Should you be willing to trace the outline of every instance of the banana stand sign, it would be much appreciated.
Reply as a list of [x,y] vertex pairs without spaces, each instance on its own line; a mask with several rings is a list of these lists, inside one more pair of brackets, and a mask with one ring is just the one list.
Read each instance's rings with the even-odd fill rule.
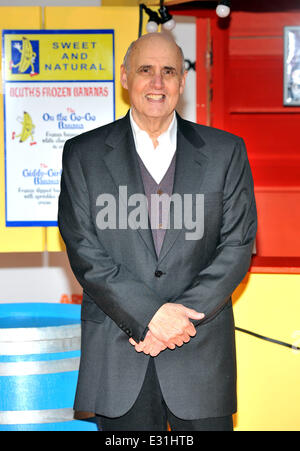
[[114,30],[109,30],[3,30],[3,80],[5,139],[5,176],[6,226],[56,226],[63,145],[67,139],[115,120],[115,79],[114,56]]

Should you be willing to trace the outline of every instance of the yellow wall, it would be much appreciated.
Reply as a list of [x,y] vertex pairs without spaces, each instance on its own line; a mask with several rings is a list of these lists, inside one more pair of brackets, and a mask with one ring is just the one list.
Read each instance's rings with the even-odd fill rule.
[[[263,430],[273,431],[280,430],[300,430],[300,352],[247,335],[237,330],[236,335],[238,371],[238,413],[235,418],[235,430],[240,431],[250,430],[254,431]],[[234,309],[236,326],[275,339],[300,347],[300,275],[292,274],[248,274],[243,282],[234,293]]]

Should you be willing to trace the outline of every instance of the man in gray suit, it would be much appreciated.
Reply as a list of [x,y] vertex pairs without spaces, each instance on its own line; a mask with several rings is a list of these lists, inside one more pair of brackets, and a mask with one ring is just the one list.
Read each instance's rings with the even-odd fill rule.
[[75,403],[75,410],[96,412],[100,430],[167,430],[167,421],[173,430],[205,431],[232,430],[232,415],[236,410],[236,369],[234,324],[231,295],[248,271],[256,229],[256,211],[252,177],[243,140],[231,134],[183,120],[175,111],[179,96],[183,91],[186,77],[182,52],[172,39],[163,34],[154,33],[143,36],[131,45],[121,68],[121,83],[129,93],[131,108],[125,118],[66,141],[63,154],[63,168],[59,206],[59,226],[74,274],[83,288],[81,361]]

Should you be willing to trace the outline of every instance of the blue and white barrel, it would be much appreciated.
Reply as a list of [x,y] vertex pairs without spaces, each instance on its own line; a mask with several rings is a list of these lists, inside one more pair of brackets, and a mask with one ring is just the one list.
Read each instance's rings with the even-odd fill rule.
[[16,304],[0,304],[0,431],[96,431],[97,427],[93,420],[88,421],[74,420],[73,404],[74,400],[79,368],[81,331],[80,324],[80,306],[67,304],[30,303]]

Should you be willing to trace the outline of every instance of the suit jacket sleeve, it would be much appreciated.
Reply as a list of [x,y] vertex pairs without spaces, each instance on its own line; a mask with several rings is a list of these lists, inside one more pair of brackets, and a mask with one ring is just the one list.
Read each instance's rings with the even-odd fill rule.
[[257,225],[256,205],[251,171],[248,160],[244,141],[239,138],[232,155],[226,174],[223,192],[223,218],[220,235],[220,239],[214,255],[209,265],[200,271],[190,287],[174,301],[206,314],[205,319],[193,323],[198,325],[215,315],[226,303],[235,289],[245,276],[249,268]]
[[133,337],[137,342],[143,338],[148,323],[163,302],[152,290],[132,274],[124,265],[116,264],[107,253],[98,238],[91,216],[89,201],[89,195],[86,182],[77,149],[67,141],[63,153],[63,169],[61,181],[61,191],[59,199],[58,224],[60,232],[65,242],[70,264],[74,274],[84,290],[96,303],[129,337]]

